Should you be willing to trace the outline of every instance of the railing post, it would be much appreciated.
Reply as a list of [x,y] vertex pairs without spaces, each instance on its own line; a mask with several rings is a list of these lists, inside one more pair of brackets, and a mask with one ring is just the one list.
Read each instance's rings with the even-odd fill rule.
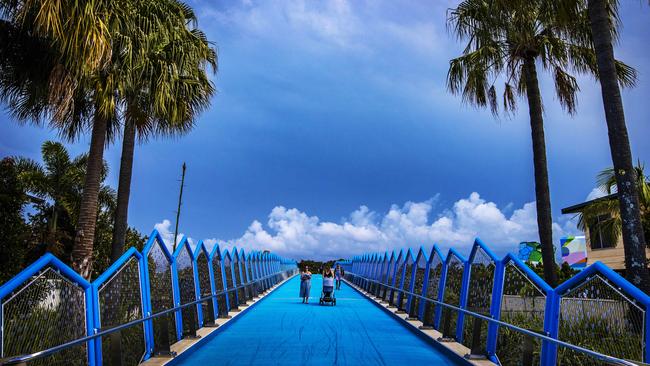
[[[495,261],[494,285],[492,291],[490,314],[491,318],[494,319],[500,320],[501,300],[503,296],[503,292],[505,272],[505,267],[503,261]],[[498,339],[498,325],[492,322],[488,322],[487,345],[487,356],[495,361],[495,358]]]
[[[139,260],[141,297],[142,305],[143,317],[151,315],[151,303],[149,297],[150,288],[147,268],[147,259],[143,252]],[[150,358],[154,350],[154,341],[152,321],[145,321],[143,326],[145,335],[145,353],[144,360]]]
[[[173,258],[171,266],[173,295],[173,302],[175,308],[181,305],[181,297],[178,276],[177,269],[176,258]],[[175,319],[176,330],[177,338],[174,342],[182,340],[183,329],[182,320],[182,311],[179,309],[174,312],[176,314]]]
[[[198,272],[199,272],[198,262],[197,258],[193,258],[192,265],[193,274],[195,291],[195,300],[202,298],[201,294],[199,278]],[[202,325],[204,321],[203,314],[202,303],[197,303],[194,307],[198,321],[197,320],[197,324]],[[197,253],[200,253],[201,249],[202,241],[199,244]],[[206,256],[206,263],[207,261],[207,254],[203,254]],[[209,268],[209,262],[208,264]]]
[[[645,350],[644,359],[645,362],[648,363],[650,362],[650,320],[646,319],[644,327]],[[648,311],[647,308],[646,311]]]
[[[559,327],[560,298],[557,294],[555,290],[547,291],[545,318],[544,321],[544,330],[547,336],[558,339]],[[543,341],[541,355],[541,366],[553,366],[557,364],[557,354],[558,348],[557,344],[546,341]]]

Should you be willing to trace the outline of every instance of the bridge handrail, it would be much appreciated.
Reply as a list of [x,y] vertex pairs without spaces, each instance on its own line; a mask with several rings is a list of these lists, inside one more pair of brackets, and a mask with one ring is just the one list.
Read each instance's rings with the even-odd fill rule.
[[348,271],[344,274],[350,275],[381,286],[396,291],[418,298],[427,302],[431,302],[438,305],[499,325],[516,331],[520,333],[556,344],[587,355],[602,361],[617,365],[631,366],[648,365],[641,363],[637,363],[614,357],[594,351],[553,338],[549,336],[537,333],[500,320],[495,319],[481,314],[436,300],[416,293],[383,283]]
[[223,290],[208,296],[203,297],[194,301],[160,311],[151,315],[100,331],[96,331],[94,334],[83,337],[40,351],[29,354],[9,357],[4,359],[0,359],[0,365],[10,365],[21,364],[54,354],[68,348],[74,347],[106,335],[137,325],[156,318],[208,300],[220,295],[249,286],[253,284],[267,280],[279,274],[293,272],[293,270],[287,270],[285,271],[278,271],[247,283]]

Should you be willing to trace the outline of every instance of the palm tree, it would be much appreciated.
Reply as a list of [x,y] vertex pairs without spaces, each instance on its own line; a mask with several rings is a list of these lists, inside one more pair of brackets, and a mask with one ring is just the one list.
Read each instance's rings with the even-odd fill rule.
[[[582,10],[586,4],[589,16],[591,33],[597,68],[597,74],[600,81],[613,166],[618,189],[618,200],[621,219],[621,230],[624,246],[626,273],[627,279],[650,294],[650,276],[645,251],[646,244],[639,206],[639,195],[636,172],[633,166],[632,158],[619,83],[617,77],[618,65],[614,58],[613,43],[617,38],[616,27],[618,23],[617,1],[601,0],[589,0],[585,1],[577,1],[577,8]],[[570,4],[576,2],[572,0]]]
[[[67,138],[74,139],[87,129],[92,131],[82,198],[78,216],[74,248],[72,252],[72,265],[85,279],[91,276],[93,245],[97,215],[104,147],[116,133],[119,109],[119,93],[121,85],[121,72],[127,67],[140,67],[139,59],[156,45],[148,37],[173,17],[156,7],[159,2],[144,0],[105,0],[59,1],[49,0],[18,2],[11,0],[0,0],[0,11],[4,17],[8,35],[25,43],[30,48],[3,43],[0,47],[0,98],[8,103],[14,116],[22,120],[35,121],[38,125],[45,118]],[[43,48],[47,57],[40,73],[16,63],[33,56],[32,65]],[[175,73],[181,79],[183,73]]]
[[187,24],[196,24],[196,18],[190,7],[175,0],[156,2],[158,10],[169,15],[167,23],[162,25],[149,35],[142,35],[154,46],[138,61],[138,65],[127,67],[121,75],[125,76],[122,85],[123,98],[125,106],[123,140],[116,211],[112,242],[112,260],[116,261],[123,252],[128,224],[128,210],[136,134],[144,141],[151,135],[178,135],[188,132],[193,127],[196,116],[209,105],[214,88],[206,74],[206,66],[210,65],[216,71],[216,52],[210,46],[204,34],[197,29],[187,27]]
[[[448,75],[448,89],[455,94],[462,94],[464,101],[483,107],[489,106],[493,114],[498,114],[499,106],[495,84],[498,79],[504,78],[503,109],[509,114],[516,110],[516,93],[527,98],[532,136],[538,230],[541,244],[544,263],[556,263],[553,250],[551,199],[549,190],[543,118],[543,109],[537,72],[538,63],[553,76],[556,94],[561,105],[571,116],[576,110],[576,95],[580,88],[572,72],[593,72],[595,68],[594,50],[590,47],[588,19],[585,13],[568,14],[558,11],[556,0],[464,0],[448,14],[449,27],[460,40],[468,40],[462,56],[451,60]],[[635,75],[632,69],[620,63],[619,81],[625,84],[633,84]],[[553,265],[545,265],[544,269],[545,279],[551,286],[555,286],[557,278]]]
[[[42,144],[42,153],[43,165],[33,160],[21,157],[13,157],[18,174],[18,178],[31,201],[35,205],[37,213],[33,218],[43,214],[46,218],[46,228],[43,236],[38,240],[45,242],[49,251],[60,254],[69,253],[70,249],[69,243],[73,237],[80,201],[87,160],[85,154],[71,159],[66,148],[59,142],[47,141]],[[114,205],[114,191],[109,187],[102,184],[99,196],[100,208],[111,210]],[[101,178],[103,182],[108,172],[108,167],[104,161]]]
[[[605,237],[615,240],[622,236],[622,230],[623,224],[618,195],[618,185],[614,168],[610,167],[599,173],[597,179],[598,188],[604,193],[610,195],[616,192],[617,196],[616,199],[599,199],[594,201],[583,209],[578,215],[578,227],[585,232],[587,228],[596,226]],[[646,176],[644,170],[644,166],[640,162],[634,167],[636,179],[635,184],[639,193],[639,206],[644,234],[647,238],[650,232],[650,177]]]
[[[60,0],[25,1],[1,0],[0,5],[4,27],[0,30],[23,43],[11,45],[2,44],[2,68],[0,82],[0,98],[7,102],[14,116],[23,121],[30,121],[40,124],[46,119],[67,138],[74,139],[87,129],[92,129],[90,148],[85,173],[84,188],[78,218],[72,260],[73,267],[85,278],[89,278],[91,273],[93,241],[103,165],[103,151],[107,134],[112,135],[115,118],[115,98],[113,94],[113,81],[106,71],[110,69],[113,59],[121,55],[119,38],[128,29],[131,18],[125,17],[134,6],[129,6],[134,0],[109,1],[105,0]],[[16,63],[33,56],[29,63],[39,62],[38,51],[44,49],[45,58],[42,67],[26,68]]]

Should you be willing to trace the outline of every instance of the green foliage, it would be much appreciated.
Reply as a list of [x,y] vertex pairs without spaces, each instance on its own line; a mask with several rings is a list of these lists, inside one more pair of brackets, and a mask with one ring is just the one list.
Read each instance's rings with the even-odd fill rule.
[[[0,247],[0,283],[2,283],[47,252],[53,253],[63,261],[69,264],[85,172],[86,160],[84,155],[71,158],[63,145],[57,142],[47,141],[42,146],[42,163],[20,157],[5,158],[0,163],[0,237],[7,238]],[[102,184],[100,194],[100,206],[98,214],[93,256],[96,264],[93,269],[93,278],[100,274],[110,265],[110,261],[115,195],[111,187]],[[126,242],[130,245],[142,250],[146,238],[135,229],[128,228]],[[108,170],[105,166],[103,176],[107,176]]]
[[28,236],[28,227],[22,216],[22,209],[25,202],[25,198],[24,189],[18,178],[18,173],[14,159],[10,158],[5,158],[0,161],[0,238],[2,238],[2,243],[0,246],[0,283],[3,283],[21,270],[26,250],[25,243]]
[[[621,237],[622,231],[622,220],[621,218],[618,199],[604,199],[595,201],[583,208],[581,213],[578,214],[578,227],[584,231],[589,227],[598,226],[602,234],[611,240],[617,241]],[[646,237],[650,237],[650,177],[645,174],[643,163],[639,162],[635,165],[636,183],[639,194],[639,205],[644,233]],[[613,168],[609,167],[599,173],[596,180],[598,188],[604,193],[609,195],[617,192],[615,172]],[[650,241],[646,244],[650,247]],[[602,216],[606,216],[605,220]]]
[[[561,266],[554,264],[558,282],[557,285],[559,285],[572,277],[580,271],[572,269],[565,261]],[[544,278],[544,263],[534,264],[530,263],[526,263],[532,270],[542,278]],[[521,291],[525,292],[526,290],[523,286]]]
[[[334,264],[337,260],[333,260],[322,262],[323,261],[307,260],[303,259],[298,263],[298,267],[300,271],[304,271],[307,266],[311,272],[315,274],[319,274],[326,270],[333,268]],[[337,261],[341,261],[344,259],[340,259]]]
[[[525,62],[538,60],[554,79],[556,94],[561,105],[572,115],[576,110],[576,94],[580,89],[573,73],[587,73],[597,75],[596,57],[591,38],[589,17],[585,6],[560,6],[556,0],[497,0],[488,2],[480,0],[464,0],[448,13],[448,28],[461,40],[468,40],[461,56],[451,60],[448,75],[448,88],[453,93],[462,95],[464,101],[482,107],[489,107],[494,114],[498,114],[499,104],[496,88],[496,81],[503,81],[502,105],[505,112],[514,112],[517,106],[515,96],[526,94],[526,82],[523,67]],[[636,79],[636,73],[634,69],[618,61],[619,81],[624,85],[633,85]],[[611,8],[613,17],[617,9]]]

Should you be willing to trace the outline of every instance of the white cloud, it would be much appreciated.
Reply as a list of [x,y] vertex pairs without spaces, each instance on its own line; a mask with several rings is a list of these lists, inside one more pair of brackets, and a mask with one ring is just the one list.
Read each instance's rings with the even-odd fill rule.
[[[166,246],[170,252],[172,252],[174,240],[174,234],[171,222],[167,219],[164,219],[163,221],[154,225],[154,229],[158,231],[164,241]],[[197,244],[193,238],[189,237],[188,240],[190,247],[194,250]],[[179,233],[175,240],[177,245],[183,238],[185,234]],[[216,243],[216,240],[213,241]]]
[[599,188],[594,188],[588,195],[586,198],[586,201],[594,200],[595,199],[606,196],[608,194]]
[[[248,250],[270,250],[280,255],[298,259],[304,258],[325,259],[340,258],[371,251],[399,250],[406,247],[417,248],[422,244],[428,251],[435,242],[444,250],[453,247],[467,254],[475,237],[479,237],[500,255],[515,250],[520,241],[538,240],[535,202],[527,203],[507,215],[493,202],[486,201],[478,193],[474,192],[467,197],[457,201],[449,208],[434,209],[438,201],[438,196],[422,202],[407,202],[401,206],[393,204],[384,215],[372,211],[366,206],[361,206],[339,222],[325,221],[294,208],[279,206],[272,209],[265,227],[260,221],[254,220],[240,238],[228,240],[218,240],[222,248],[242,247]],[[576,234],[575,221],[562,216],[553,225],[555,242],[559,242],[561,235]],[[155,226],[166,228],[166,235],[170,237],[168,219]],[[210,239],[205,241],[212,246],[217,240]]]
[[[425,52],[431,55],[436,54],[435,50],[443,38],[444,30],[430,17],[423,20],[407,23],[403,20],[391,19],[392,9],[377,3],[365,3],[346,0],[321,1],[301,0],[279,0],[274,2],[264,1],[248,1],[242,4],[233,3],[218,7],[206,2],[198,11],[200,18],[215,21],[237,30],[237,34],[264,40],[271,44],[291,44],[291,46],[319,52],[329,48],[336,50],[344,49],[375,53],[390,40],[408,49],[418,52]],[[442,15],[445,8],[440,5],[435,5]],[[431,11],[431,6],[427,6],[427,10]]]

